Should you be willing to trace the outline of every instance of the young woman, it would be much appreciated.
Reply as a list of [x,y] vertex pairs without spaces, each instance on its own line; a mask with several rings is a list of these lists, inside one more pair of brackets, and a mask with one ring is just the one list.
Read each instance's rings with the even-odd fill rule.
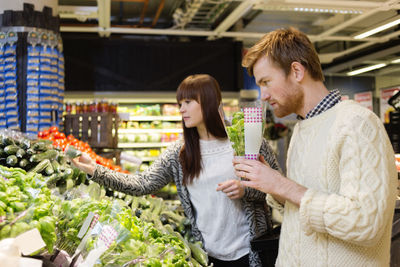
[[[269,230],[270,224],[270,214],[265,212],[265,194],[259,191],[241,186],[239,179],[235,175],[232,163],[234,152],[228,139],[219,110],[221,103],[221,93],[217,81],[211,76],[203,74],[189,76],[181,82],[177,91],[177,100],[179,104],[183,122],[183,139],[174,143],[151,165],[149,169],[139,174],[129,175],[114,172],[100,165],[96,165],[89,159],[83,156],[73,160],[74,164],[82,170],[88,173],[93,181],[118,191],[133,195],[143,195],[156,192],[169,183],[174,181],[186,215],[191,221],[193,234],[196,239],[202,241],[210,259],[214,266],[262,266],[258,253],[250,249],[250,240],[261,235]],[[272,150],[264,139],[260,153],[274,170],[279,168]]]

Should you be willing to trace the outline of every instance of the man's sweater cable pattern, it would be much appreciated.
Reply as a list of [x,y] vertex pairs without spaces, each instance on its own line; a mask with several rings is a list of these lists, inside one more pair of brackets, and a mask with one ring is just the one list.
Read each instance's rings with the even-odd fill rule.
[[[298,123],[295,127],[288,154],[288,177],[308,188],[301,201],[300,208],[288,202],[285,205],[277,266],[389,266],[389,260],[391,227],[396,193],[397,174],[392,147],[381,122],[372,112],[351,101],[343,101],[324,113],[315,117]],[[273,203],[273,199],[269,197],[268,201]]]

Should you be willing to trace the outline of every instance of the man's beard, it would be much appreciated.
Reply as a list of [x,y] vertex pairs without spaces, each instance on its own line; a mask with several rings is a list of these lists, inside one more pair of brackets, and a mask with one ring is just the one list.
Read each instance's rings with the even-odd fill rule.
[[289,93],[284,96],[284,101],[282,104],[281,102],[277,103],[277,107],[274,110],[274,114],[279,118],[281,118],[297,112],[303,107],[304,103],[304,94],[301,88],[296,86],[297,87],[293,86]]

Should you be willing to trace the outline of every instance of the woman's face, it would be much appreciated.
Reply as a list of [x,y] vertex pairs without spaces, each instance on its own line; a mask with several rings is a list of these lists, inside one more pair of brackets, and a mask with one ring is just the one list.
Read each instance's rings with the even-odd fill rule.
[[201,106],[196,100],[192,99],[183,99],[179,102],[180,108],[180,112],[186,128],[189,128],[203,126],[204,128],[204,124]]

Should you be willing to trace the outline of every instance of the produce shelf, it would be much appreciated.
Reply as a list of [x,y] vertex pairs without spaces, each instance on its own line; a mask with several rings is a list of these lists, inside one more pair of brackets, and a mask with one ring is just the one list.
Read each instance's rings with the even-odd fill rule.
[[165,147],[169,146],[172,142],[160,142],[158,143],[120,143],[118,144],[118,148],[144,148],[161,147]]
[[157,121],[155,120],[164,121],[181,121],[183,117],[179,116],[138,116],[131,114],[130,115],[129,120],[132,121]]
[[182,133],[183,131],[183,129],[126,129],[120,128],[119,130],[119,134],[125,134],[142,133]]

